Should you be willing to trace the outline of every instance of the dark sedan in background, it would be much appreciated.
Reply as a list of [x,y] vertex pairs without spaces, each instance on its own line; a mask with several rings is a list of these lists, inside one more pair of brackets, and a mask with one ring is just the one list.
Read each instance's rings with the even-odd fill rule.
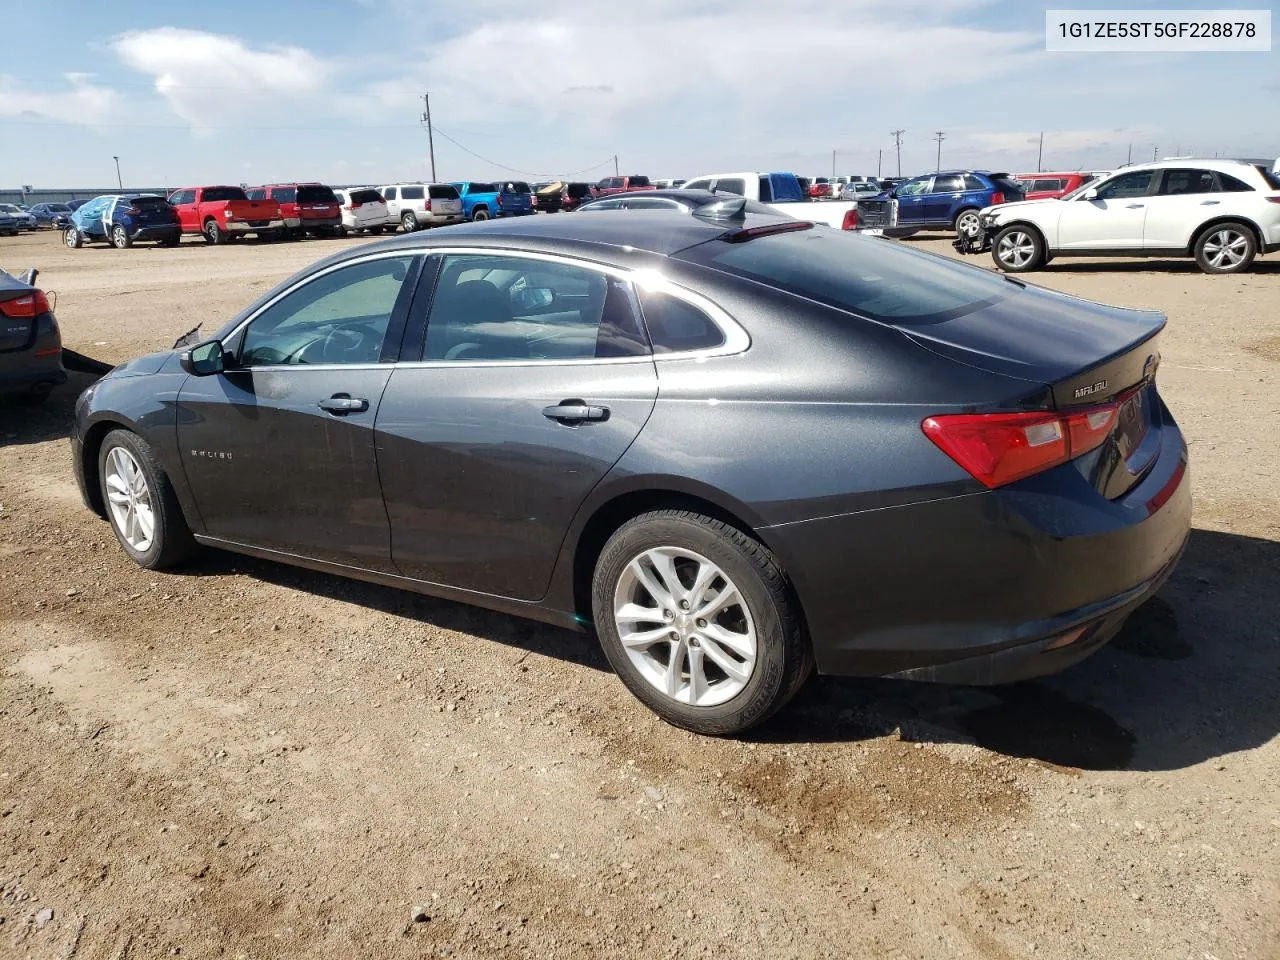
[[766,719],[797,691],[811,671],[977,683],[1017,680],[1064,668],[1099,648],[1170,573],[1189,532],[1187,446],[1155,387],[1162,315],[1096,305],[888,242],[718,204],[692,215],[653,210],[519,219],[394,238],[342,252],[287,280],[202,343],[126,362],[87,390],[77,404],[72,458],[86,503],[109,520],[125,551],[145,568],[173,567],[201,543],[579,628],[592,625],[611,663],[634,694],[670,722],[706,734],[734,734]]
[[0,396],[19,403],[41,403],[48,397],[53,388],[68,379],[63,367],[61,335],[48,298],[35,284],[35,271],[17,278],[0,269]]
[[38,226],[59,229],[64,229],[70,225],[73,211],[70,206],[64,203],[48,202],[34,205],[28,210],[36,220]]

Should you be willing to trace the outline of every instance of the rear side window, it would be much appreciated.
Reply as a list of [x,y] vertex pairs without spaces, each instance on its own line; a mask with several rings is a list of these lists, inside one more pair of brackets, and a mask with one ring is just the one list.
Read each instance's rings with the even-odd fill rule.
[[297,188],[297,196],[298,202],[307,203],[331,203],[336,202],[336,198],[331,188],[323,185],[306,185]]
[[1217,175],[1220,192],[1253,192],[1254,188],[1248,185],[1236,178],[1226,174],[1218,172]]
[[645,176],[633,176],[629,178],[629,186],[634,188],[637,187],[647,187],[652,185],[649,178]]
[[459,199],[459,194],[456,188],[450,185],[432,185],[428,188],[430,198],[434,200],[455,200]]
[[645,322],[655,354],[672,353],[715,348],[725,343],[724,332],[702,311],[685,301],[666,293],[641,290],[639,294]]
[[383,200],[382,196],[376,190],[370,189],[363,189],[350,191],[350,198],[352,202],[363,203],[379,202]]
[[[931,191],[933,193],[959,192],[966,189],[965,182],[965,178],[959,175],[940,175],[935,177]],[[977,189],[983,189],[980,185]]]
[[383,192],[384,199],[393,200],[397,199],[397,187],[387,187]]
[[407,186],[400,188],[400,198],[406,200],[418,200],[424,198],[424,189],[420,186]]
[[1168,196],[1191,195],[1216,192],[1214,173],[1209,171],[1192,169],[1169,169],[1164,172],[1157,196]]
[[963,189],[967,191],[982,191],[986,189],[985,185],[976,177],[967,173],[964,177],[964,184]]
[[251,200],[262,200],[266,198],[266,189],[261,187],[249,189],[246,193],[247,198]]
[[716,186],[717,192],[721,192],[730,193],[739,196],[745,196],[745,182],[742,178],[718,179]]
[[900,324],[931,322],[962,315],[1009,297],[1018,288],[997,275],[947,259],[842,231],[815,229],[757,237],[748,242],[732,244],[719,241],[703,244],[676,256],[762,283],[874,319]]

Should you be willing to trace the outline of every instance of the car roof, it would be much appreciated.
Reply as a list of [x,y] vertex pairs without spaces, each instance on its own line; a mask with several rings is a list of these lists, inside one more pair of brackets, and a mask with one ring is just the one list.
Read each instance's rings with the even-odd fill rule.
[[1191,166],[1202,169],[1224,172],[1238,171],[1242,168],[1256,169],[1256,161],[1219,158],[1202,158],[1190,156],[1138,163],[1118,168],[1111,173],[1129,172],[1134,170],[1180,168]]

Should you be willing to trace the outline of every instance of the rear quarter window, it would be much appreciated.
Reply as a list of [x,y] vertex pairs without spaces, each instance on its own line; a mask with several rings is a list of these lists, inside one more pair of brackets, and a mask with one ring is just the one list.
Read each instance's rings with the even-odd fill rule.
[[297,188],[293,187],[278,187],[271,190],[271,197],[278,202],[289,203],[297,202],[298,192]]
[[350,191],[351,201],[362,203],[380,202],[384,199],[378,191],[371,189]]
[[629,178],[629,187],[646,187],[651,186],[651,182],[649,178],[645,176],[633,176]]
[[213,202],[243,200],[247,199],[244,191],[237,187],[216,187],[203,190],[202,199],[205,202]]
[[499,192],[498,186],[494,183],[480,182],[472,182],[469,187],[468,192],[472,194],[481,193],[495,193]]
[[420,186],[399,187],[400,194],[400,198],[406,200],[416,200],[424,198],[424,189]]
[[297,196],[298,202],[311,203],[331,203],[336,202],[336,197],[331,188],[321,185],[311,185],[297,187]]
[[429,195],[432,200],[456,200],[460,198],[457,189],[450,185],[433,185],[429,187]]
[[721,192],[730,193],[739,196],[745,196],[745,182],[742,178],[718,179],[716,186],[717,192]]
[[683,300],[669,294],[642,290],[638,294],[654,354],[683,352],[715,348],[724,344],[725,338],[723,331],[704,312]]

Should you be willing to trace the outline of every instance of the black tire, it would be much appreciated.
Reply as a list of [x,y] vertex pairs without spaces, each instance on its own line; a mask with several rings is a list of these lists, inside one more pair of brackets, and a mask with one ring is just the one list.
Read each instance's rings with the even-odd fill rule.
[[[624,683],[636,697],[669,724],[701,734],[719,736],[739,734],[769,718],[796,694],[813,669],[813,657],[798,607],[778,561],[763,544],[729,524],[690,511],[664,510],[638,516],[620,527],[607,542],[597,562],[592,583],[592,605],[596,631],[608,660]],[[661,691],[637,669],[623,645],[613,613],[614,593],[629,564],[646,551],[664,545],[694,552],[712,562],[737,586],[756,629],[756,659],[753,671],[738,694],[714,706],[696,706],[680,702]]]
[[1211,225],[1201,233],[1193,247],[1196,261],[1202,271],[1211,274],[1222,274],[1243,272],[1250,267],[1257,254],[1258,241],[1251,227],[1239,221],[1229,221]]
[[112,227],[110,238],[112,245],[119,249],[129,249],[132,245],[132,241],[123,225],[117,224]]
[[480,221],[486,221],[491,218],[487,207],[477,207],[473,209],[472,220],[473,222]]
[[216,220],[210,219],[204,223],[202,231],[205,241],[212,245],[219,245],[226,242],[228,238],[227,234],[221,229]]
[[332,229],[329,235],[335,237],[344,237],[349,233],[344,225],[338,225]]
[[1036,229],[1020,224],[1015,224],[1004,228],[996,234],[991,249],[993,260],[998,267],[1006,272],[1013,273],[1026,272],[1037,269],[1045,263],[1046,253],[1044,241]]
[[83,235],[76,226],[71,226],[66,228],[63,235],[64,242],[67,247],[73,249],[79,249],[83,246],[84,240]]
[[415,214],[411,211],[406,211],[401,215],[400,224],[405,233],[410,233],[415,232],[418,228],[418,222]]
[[953,228],[956,234],[957,238],[975,240],[981,235],[981,225],[979,219],[979,211],[975,208],[966,208],[958,213],[953,222]]
[[[98,475],[103,500],[112,529],[125,552],[142,567],[155,570],[170,569],[190,558],[198,548],[185,519],[169,478],[155,457],[149,444],[141,437],[125,429],[116,429],[105,437],[98,454]],[[154,515],[154,530],[148,547],[141,551],[132,546],[117,525],[116,517],[111,509],[107,481],[107,462],[112,450],[118,447],[123,448],[140,468],[147,484]]]

